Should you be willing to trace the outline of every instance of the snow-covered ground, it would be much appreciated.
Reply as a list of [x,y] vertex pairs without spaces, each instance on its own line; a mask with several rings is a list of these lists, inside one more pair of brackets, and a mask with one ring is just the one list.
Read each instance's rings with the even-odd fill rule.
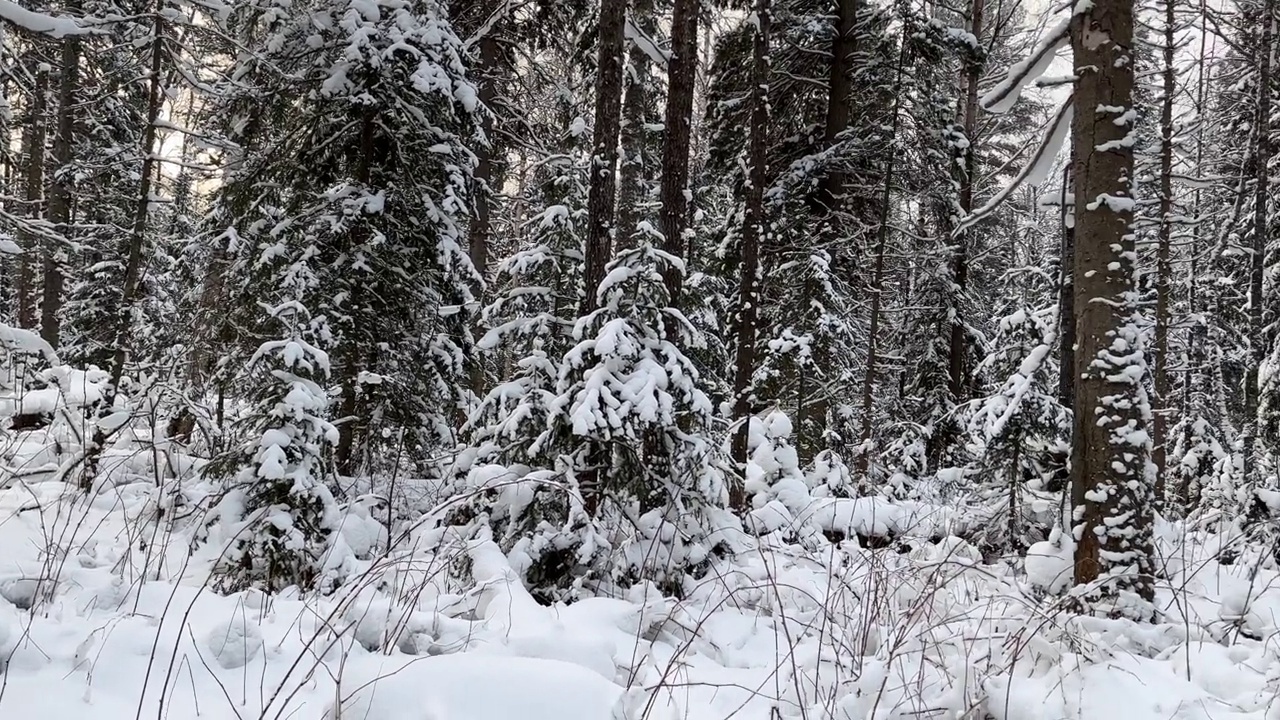
[[205,585],[223,538],[220,523],[191,514],[201,503],[199,482],[186,481],[180,503],[170,483],[155,483],[157,463],[181,473],[190,466],[141,450],[109,454],[110,478],[89,494],[59,480],[60,466],[41,439],[6,450],[6,465],[25,469],[0,488],[0,718],[134,720],[138,718],[446,720],[527,720],[787,718],[935,718],[1058,719],[1280,718],[1280,589],[1270,556],[1248,548],[1226,566],[1216,560],[1220,536],[1164,524],[1158,529],[1165,573],[1160,592],[1163,623],[1150,625],[1072,616],[1055,595],[1070,549],[1059,536],[1033,547],[1030,559],[984,563],[976,549],[956,537],[907,539],[906,547],[864,550],[854,540],[804,549],[769,535],[715,566],[683,601],[663,596],[652,586],[633,587],[624,598],[589,598],[567,606],[543,607],[526,592],[497,545],[481,533],[462,537],[424,526],[410,528],[388,553],[378,551],[386,532],[364,504],[352,504],[333,566],[348,578],[330,597],[218,593]]

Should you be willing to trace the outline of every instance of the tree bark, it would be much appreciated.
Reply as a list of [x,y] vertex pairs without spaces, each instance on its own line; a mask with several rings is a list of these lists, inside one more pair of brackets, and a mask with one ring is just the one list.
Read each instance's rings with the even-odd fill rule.
[[[949,388],[953,403],[960,403],[967,399],[969,383],[966,355],[966,332],[961,314],[962,306],[959,302],[966,290],[968,275],[968,231],[962,231],[955,239],[951,266],[954,297],[958,300],[952,305],[956,314],[951,323],[949,343]],[[963,103],[962,126],[968,144],[964,151],[964,160],[957,201],[964,216],[970,214],[974,208],[974,182],[978,164],[976,151],[978,91],[984,63],[980,57],[966,58],[965,77],[965,94]],[[985,9],[984,0],[972,0],[970,12],[970,33],[981,43]]]
[[[34,74],[34,83],[31,106],[23,136],[23,153],[26,159],[25,174],[25,198],[27,202],[27,216],[34,220],[43,216],[45,173],[45,150],[47,125],[48,73],[42,68],[37,68]],[[36,280],[33,259],[40,244],[38,237],[29,231],[23,231],[18,235],[22,243],[23,252],[18,258],[17,299],[17,318],[19,328],[30,329],[36,327]]]
[[616,188],[615,173],[618,156],[622,86],[622,57],[624,50],[624,28],[628,0],[602,0],[599,19],[598,56],[596,83],[595,123],[593,139],[593,151],[588,199],[588,232],[585,255],[585,289],[581,314],[586,315],[596,309],[598,288],[603,278],[612,248]]
[[[853,59],[856,45],[857,0],[838,0],[837,13],[831,50],[832,54],[828,79],[828,95],[824,129],[824,147],[831,148],[837,143],[840,134],[848,128],[852,110],[853,85],[851,76]],[[832,168],[821,180],[814,198],[817,211],[827,215],[826,222],[831,223],[830,213],[835,211],[845,188],[845,174],[838,168]]]
[[1076,521],[1075,583],[1093,586],[1083,601],[1115,615],[1147,620],[1154,614],[1151,486],[1147,469],[1150,441],[1145,432],[1142,349],[1139,330],[1132,321],[1135,253],[1132,229],[1133,136],[1136,114],[1133,110],[1133,0],[1097,0],[1072,17],[1071,36],[1076,80],[1073,136],[1075,192],[1074,302],[1077,327],[1075,439],[1072,457],[1073,514]]
[[1272,152],[1270,139],[1271,125],[1271,57],[1274,40],[1274,6],[1272,0],[1264,0],[1263,7],[1261,40],[1256,58],[1258,85],[1253,152],[1255,192],[1248,315],[1250,360],[1244,390],[1245,425],[1242,432],[1244,469],[1246,476],[1253,476],[1257,467],[1255,454],[1259,425],[1260,385],[1259,370],[1270,349],[1266,341],[1264,284],[1266,255],[1268,242],[1268,170]]
[[[143,256],[151,214],[153,178],[157,170],[156,152],[157,124],[164,99],[161,84],[166,37],[163,18],[164,0],[156,0],[153,18],[153,33],[147,80],[146,122],[139,148],[142,159],[137,197],[126,247],[123,285],[114,320],[110,380],[103,392],[101,411],[104,415],[111,413],[130,353],[133,339],[133,308],[141,297]],[[86,471],[83,476],[83,489],[88,490],[93,481],[99,454],[105,446],[107,437],[102,425],[98,423],[94,429],[92,445],[86,457]]]
[[[53,144],[54,177],[49,189],[48,198],[49,218],[58,232],[68,239],[71,234],[72,208],[69,168],[73,155],[76,128],[81,44],[78,36],[73,35],[62,39],[56,137]],[[65,249],[56,241],[46,240],[42,246],[43,275],[41,313],[41,337],[56,350],[60,343],[60,317],[63,298],[64,278],[61,258]],[[78,9],[78,4],[72,4],[68,9]]]
[[[891,209],[893,179],[896,171],[897,155],[892,143],[897,137],[900,124],[901,99],[902,93],[897,93],[892,106],[891,141],[886,159],[886,166],[881,193],[872,279],[867,348],[867,357],[862,390],[860,445],[856,468],[858,476],[865,482],[870,463],[872,436],[874,390],[877,379],[880,325],[881,321],[888,235],[888,224]],[[897,82],[901,82],[904,73],[907,43],[904,36],[899,52],[896,71]]]
[[[650,58],[636,43],[631,43],[627,54],[627,66],[624,72],[624,91],[620,134],[622,154],[619,161],[619,180],[617,222],[618,231],[617,244],[621,249],[633,247],[642,213],[641,207],[645,198],[647,180],[651,177],[650,158],[646,157],[648,110],[650,102]],[[651,36],[655,29],[651,0],[635,0],[633,4],[632,23]]]
[[[754,412],[752,393],[756,354],[760,276],[760,255],[761,237],[766,230],[764,200],[764,191],[767,180],[767,162],[769,119],[768,90],[770,79],[770,40],[772,5],[771,0],[755,0],[751,102],[745,210],[741,234],[741,256],[737,329],[735,341],[734,396],[734,418],[739,425],[732,442],[732,457],[739,466],[745,466],[749,449],[748,444],[751,418]],[[742,512],[748,508],[748,499],[740,481],[731,485],[730,506]]]
[[1076,336],[1073,283],[1075,248],[1074,200],[1069,198],[1072,188],[1071,168],[1074,164],[1074,156],[1063,173],[1061,206],[1062,218],[1062,234],[1060,246],[1059,319],[1059,377],[1058,400],[1065,409],[1075,410],[1075,388],[1074,363]]
[[474,72],[478,86],[478,99],[486,110],[481,117],[481,126],[486,141],[476,147],[477,164],[473,174],[475,189],[473,201],[474,213],[468,236],[468,250],[471,262],[480,278],[487,281],[488,252],[492,230],[492,198],[494,193],[495,157],[499,151],[494,132],[494,117],[492,111],[497,94],[495,74],[501,62],[501,48],[492,27],[479,42],[477,63]]
[[[685,233],[689,210],[688,186],[693,102],[698,60],[697,44],[699,0],[675,0],[671,30],[671,57],[668,68],[668,89],[665,113],[661,189],[661,228],[664,238],[664,250],[675,257],[686,258]],[[669,295],[676,302],[680,292],[681,274],[668,267],[664,273]]]
[[1172,0],[1166,0],[1164,17],[1163,74],[1163,96],[1161,100],[1161,128],[1159,218],[1156,272],[1156,311],[1154,337],[1154,393],[1152,458],[1156,468],[1155,499],[1158,508],[1164,503],[1164,479],[1166,467],[1166,438],[1170,410],[1170,385],[1168,368],[1171,278],[1171,238],[1173,206],[1172,196],[1173,134],[1173,96],[1175,89],[1174,51],[1176,19]]
[[[599,288],[612,252],[616,190],[615,174],[618,157],[622,92],[622,78],[624,43],[624,27],[629,0],[602,0],[599,17],[595,117],[590,182],[588,194],[588,234],[586,240],[584,270],[584,290],[580,315],[585,317],[597,309]],[[595,515],[602,492],[600,480],[601,468],[608,463],[610,450],[604,442],[590,441],[586,452],[587,466],[579,474],[579,485],[584,498],[584,508],[588,515]]]

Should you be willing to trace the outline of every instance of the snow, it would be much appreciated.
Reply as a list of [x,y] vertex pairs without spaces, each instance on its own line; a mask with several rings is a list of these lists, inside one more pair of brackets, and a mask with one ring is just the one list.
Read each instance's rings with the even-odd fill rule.
[[653,62],[660,67],[665,67],[671,59],[671,54],[660,47],[655,40],[635,25],[629,16],[623,30],[625,38],[631,42]]
[[[379,720],[443,720],[447,718],[465,718],[469,720],[506,720],[517,717],[532,720],[597,720],[610,717],[612,707],[621,694],[621,688],[578,666],[558,661],[495,657],[465,653],[446,658],[395,659],[384,661],[364,673],[355,673],[349,682],[354,691],[341,702],[341,713],[331,707],[324,717],[336,720],[340,717],[375,718]],[[493,682],[501,677],[500,686]]]
[[987,110],[994,113],[1005,113],[1011,111],[1026,86],[1043,75],[1048,69],[1058,51],[1067,46],[1069,42],[1070,18],[1062,21],[1044,36],[1028,57],[1011,67],[1005,79],[980,99],[980,104]]
[[233,669],[243,667],[256,658],[263,648],[263,637],[258,623],[250,616],[251,611],[242,608],[239,612],[210,630],[205,639],[205,646],[219,665],[225,669]]
[[1074,544],[1068,535],[1063,534],[1059,528],[1055,528],[1051,538],[1046,541],[1035,543],[1027,550],[1025,568],[1029,582],[1034,586],[1055,595],[1060,593],[1073,581],[1074,563],[1073,557]]
[[1017,176],[1004,188],[999,191],[981,207],[971,213],[958,224],[953,234],[964,231],[992,213],[1019,188],[1028,183],[1039,186],[1046,182],[1053,169],[1055,160],[1061,152],[1069,135],[1073,117],[1073,102],[1070,98],[1059,107],[1049,125],[1041,141],[1036,147],[1029,162]]
[[[521,583],[517,552],[506,553],[484,529],[462,535],[421,519],[387,533],[385,499],[358,495],[340,509],[338,562],[349,564],[348,580],[329,595],[250,591],[221,595],[206,585],[210,569],[236,527],[219,518],[241,516],[243,497],[205,498],[214,489],[198,477],[156,479],[144,436],[121,434],[102,461],[107,482],[92,496],[46,472],[0,484],[0,665],[6,665],[0,716],[134,720],[139,716],[230,720],[250,717],[361,718],[380,720],[653,718],[663,720],[965,717],[1074,719],[1098,717],[1266,720],[1275,694],[1280,572],[1265,546],[1246,545],[1233,565],[1218,562],[1230,527],[1201,529],[1157,521],[1160,622],[1149,624],[1075,616],[1064,610],[1074,554],[1070,536],[1058,531],[1019,557],[988,559],[967,539],[972,521],[961,509],[884,498],[823,496],[837,470],[830,459],[807,477],[797,465],[787,416],[770,412],[750,424],[760,537],[743,539],[741,549],[709,558],[709,570],[675,599],[649,583],[567,604],[542,605]],[[549,482],[497,466],[478,466],[473,480],[504,496],[493,508],[527,501],[520,482]],[[63,460],[37,429],[9,448],[4,467],[56,466]],[[155,512],[178,498],[189,508],[204,507],[193,523]],[[892,535],[901,548],[864,548],[858,536]],[[945,468],[941,480],[964,483],[974,478]],[[289,436],[264,433],[271,448]]]
[[32,32],[48,35],[55,38],[60,38],[69,35],[79,35],[88,34],[91,30],[80,25],[74,20],[64,16],[56,17],[32,11],[25,8],[10,0],[0,0],[0,18]]

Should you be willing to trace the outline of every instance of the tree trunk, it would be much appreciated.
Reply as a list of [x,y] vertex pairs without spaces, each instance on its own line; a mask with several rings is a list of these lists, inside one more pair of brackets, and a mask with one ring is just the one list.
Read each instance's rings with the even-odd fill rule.
[[[53,147],[54,177],[49,189],[48,202],[49,218],[58,232],[68,239],[71,234],[72,208],[70,165],[73,155],[76,124],[81,46],[79,36],[71,35],[62,40],[57,126]],[[46,240],[43,244],[43,279],[41,313],[41,336],[55,350],[60,346],[60,317],[63,298],[64,278],[61,257],[66,251],[57,241]],[[74,3],[68,9],[79,9]]]
[[[764,191],[767,180],[767,162],[769,121],[768,90],[770,79],[770,38],[772,5],[771,0],[754,0],[755,30],[753,41],[751,108],[748,147],[745,210],[741,234],[741,256],[739,294],[737,305],[738,322],[735,341],[734,398],[734,419],[739,425],[732,442],[733,459],[740,466],[746,465],[751,416],[754,412],[752,392],[758,330],[761,236],[766,231],[764,199]],[[747,510],[748,502],[742,482],[733,482],[730,493],[730,506],[740,511]]]
[[[693,102],[698,60],[697,45],[699,2],[695,0],[675,0],[671,30],[671,57],[668,69],[668,89],[665,115],[661,189],[661,228],[664,238],[664,250],[677,258],[686,258],[684,235],[689,213],[688,191],[689,164]],[[679,297],[681,274],[669,268],[665,272],[667,287],[673,302]]]
[[[38,220],[43,214],[45,171],[45,153],[47,118],[48,73],[39,66],[35,72],[31,106],[23,136],[23,153],[26,159],[25,174],[25,198],[27,202],[27,217]],[[36,327],[36,281],[33,259],[40,242],[39,238],[28,230],[19,233],[23,252],[18,258],[17,299],[17,319],[19,328],[30,329]]]
[[1073,410],[1075,406],[1075,386],[1074,365],[1076,334],[1073,283],[1075,248],[1074,203],[1072,196],[1071,171],[1074,161],[1074,156],[1063,171],[1061,204],[1062,220],[1062,233],[1060,249],[1059,316],[1059,377],[1058,400],[1065,409]]
[[[337,353],[343,359],[340,365],[341,379],[341,400],[339,407],[338,439],[334,456],[336,469],[339,475],[349,477],[356,476],[360,469],[360,449],[357,437],[362,440],[367,433],[361,410],[359,377],[363,359],[370,348],[362,346],[358,338],[358,327],[352,328],[354,336],[345,338]],[[367,189],[371,180],[375,151],[375,132],[378,120],[377,111],[373,106],[366,106],[361,119],[359,162],[355,170],[355,180]],[[367,294],[361,285],[357,285],[350,298],[350,305],[356,313],[364,308]],[[368,239],[368,229],[360,229],[364,239]]]
[[[831,50],[832,56],[829,68],[827,105],[824,130],[824,147],[831,148],[837,143],[840,134],[848,128],[852,110],[853,85],[851,76],[856,42],[857,0],[838,0],[837,13]],[[834,212],[844,192],[845,177],[838,167],[827,172],[820,182],[815,197],[815,210],[826,215],[827,230],[832,231],[830,213]]]
[[1094,586],[1081,600],[1109,613],[1143,620],[1153,617],[1153,587],[1151,481],[1147,469],[1151,442],[1145,433],[1144,365],[1140,332],[1132,321],[1135,249],[1132,231],[1134,167],[1132,141],[1136,114],[1132,112],[1134,75],[1133,0],[1097,0],[1072,18],[1071,35],[1076,80],[1073,136],[1075,192],[1074,302],[1077,327],[1075,439],[1072,456],[1072,496],[1076,522],[1075,583]]
[[[949,389],[953,402],[958,404],[967,399],[969,383],[966,355],[966,332],[961,314],[962,306],[959,301],[965,295],[968,272],[968,231],[963,231],[955,237],[951,267],[956,316],[952,319],[949,342]],[[978,89],[984,63],[977,57],[966,59],[965,76],[965,95],[963,103],[962,126],[968,144],[964,152],[964,162],[960,180],[958,200],[962,214],[967,215],[974,210],[974,185],[978,157],[976,152]],[[970,15],[970,33],[981,42],[985,8],[984,0],[972,0]]]
[[[103,393],[101,412],[105,415],[111,413],[129,356],[133,338],[133,309],[141,296],[143,253],[149,226],[153,181],[157,168],[156,154],[157,124],[164,99],[161,84],[166,39],[163,18],[164,0],[157,0],[153,18],[153,33],[147,81],[147,117],[140,144],[141,164],[138,192],[125,253],[125,262],[122,292],[114,320],[110,380]],[[84,490],[91,486],[95,473],[98,455],[105,446],[106,434],[100,423],[94,429],[92,445],[86,458],[86,471],[83,476]]]
[[492,199],[495,191],[495,158],[499,153],[494,132],[494,116],[491,112],[497,95],[496,74],[501,64],[501,48],[492,28],[488,29],[479,42],[478,61],[473,73],[478,85],[478,98],[486,110],[480,118],[485,141],[476,146],[477,163],[473,174],[475,189],[473,201],[474,215],[469,231],[468,248],[470,259],[477,273],[483,280],[487,280],[488,254],[491,232]]
[[1272,0],[1264,0],[1263,6],[1261,42],[1258,49],[1257,66],[1258,88],[1253,157],[1255,178],[1254,234],[1250,270],[1250,287],[1248,313],[1250,358],[1244,390],[1245,424],[1242,435],[1244,450],[1243,458],[1246,477],[1253,476],[1257,467],[1255,454],[1259,425],[1260,384],[1259,370],[1270,349],[1266,341],[1264,285],[1265,264],[1268,241],[1268,168],[1272,153],[1270,139],[1271,90],[1270,83],[1272,46],[1274,42],[1274,12]]
[[[832,39],[828,78],[828,90],[823,142],[826,149],[834,148],[849,125],[853,101],[852,71],[856,42],[857,0],[838,0]],[[796,443],[801,462],[808,462],[829,445],[827,430],[831,401],[831,392],[819,377],[809,377],[804,367],[795,368],[794,384],[796,388]],[[842,220],[840,212],[846,190],[847,178],[837,160],[824,174],[809,199],[810,209],[814,214],[819,236],[818,245],[827,248],[837,248],[849,225]],[[811,283],[807,283],[801,301],[808,302],[816,290]]]
[[[628,0],[602,0],[599,19],[598,54],[596,85],[595,121],[588,202],[588,235],[586,241],[584,269],[585,281],[580,315],[586,316],[597,309],[598,293],[612,249],[616,187],[615,177],[620,129],[625,18],[628,5]],[[587,467],[579,473],[579,483],[588,515],[595,515],[601,495],[600,470],[608,461],[610,450],[604,443],[592,441],[587,449]]]
[[1172,198],[1173,130],[1173,96],[1175,89],[1174,47],[1176,22],[1173,1],[1166,1],[1164,18],[1163,75],[1163,96],[1161,102],[1160,194],[1156,278],[1156,306],[1153,373],[1154,377],[1153,438],[1152,458],[1156,469],[1155,502],[1158,508],[1164,504],[1164,478],[1166,467],[1166,440],[1170,408],[1169,397],[1170,386],[1168,369],[1171,278],[1171,236],[1173,207]]
[[[1205,374],[1206,348],[1209,341],[1207,323],[1198,316],[1198,257],[1202,251],[1204,236],[1202,230],[1204,210],[1202,190],[1197,184],[1193,196],[1194,221],[1191,226],[1192,239],[1188,254],[1189,261],[1187,315],[1197,319],[1188,330],[1184,360],[1181,416],[1184,420],[1181,439],[1188,445],[1193,431],[1190,414],[1199,411],[1201,403],[1193,410],[1192,393],[1199,393],[1201,397],[1213,394],[1205,385],[1213,385],[1213,379]],[[1200,36],[1198,60],[1198,75],[1195,108],[1197,118],[1195,168],[1196,176],[1203,176],[1205,168],[1204,160],[1206,113],[1207,18],[1205,0],[1200,0]],[[1176,490],[1179,507],[1184,517],[1199,504],[1199,483],[1192,484],[1193,473],[1182,470]]]
[[[891,208],[893,178],[895,174],[897,155],[891,140],[886,159],[886,169],[881,192],[873,273],[872,277],[866,364],[863,382],[861,416],[862,423],[857,464],[857,473],[861,482],[865,483],[870,464],[872,437],[874,391],[878,366],[879,337],[882,309],[888,234],[888,224]],[[897,93],[892,107],[891,138],[896,140],[900,123],[901,93]],[[904,36],[897,61],[896,76],[900,84],[905,66],[907,42]]]
[[[647,124],[649,119],[651,62],[648,55],[635,43],[631,43],[628,51],[627,66],[624,72],[624,91],[620,134],[622,155],[619,161],[619,180],[617,220],[618,233],[617,244],[621,249],[633,247],[641,217],[648,181],[652,175],[647,150]],[[643,32],[652,35],[656,29],[651,0],[637,0],[633,3],[632,22]]]
[[620,111],[622,91],[622,57],[624,50],[624,28],[628,0],[602,0],[599,21],[599,52],[597,65],[595,119],[588,205],[588,232],[585,255],[585,290],[581,315],[586,315],[596,309],[597,293],[611,255],[613,234],[616,186],[615,177],[620,129]]
[[[478,98],[485,110],[481,115],[481,127],[485,141],[477,144],[475,150],[477,161],[473,174],[473,200],[474,214],[468,233],[468,255],[481,283],[475,288],[475,297],[483,306],[488,279],[489,249],[491,244],[493,200],[501,185],[501,159],[502,151],[494,131],[497,93],[500,74],[504,69],[501,44],[498,37],[496,24],[503,20],[489,17],[479,30],[484,33],[479,42],[477,62],[473,72],[478,88]],[[483,396],[485,389],[485,365],[477,357],[469,358],[471,390],[478,396]],[[489,15],[504,11],[498,6],[506,0],[493,0],[482,5]]]

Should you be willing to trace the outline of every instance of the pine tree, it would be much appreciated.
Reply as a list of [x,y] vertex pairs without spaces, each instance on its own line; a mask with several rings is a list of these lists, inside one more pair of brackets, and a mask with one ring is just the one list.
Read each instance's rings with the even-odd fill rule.
[[264,342],[249,360],[255,407],[249,415],[245,442],[215,463],[216,470],[226,474],[242,495],[245,526],[236,533],[233,544],[217,569],[221,588],[229,592],[255,586],[273,592],[292,585],[307,590],[316,588],[324,571],[332,533],[337,530],[338,516],[332,490],[337,484],[332,454],[339,434],[329,419],[329,357],[324,348],[333,338],[323,318],[312,315],[300,299],[312,296],[322,279],[314,271],[319,259],[313,245],[298,250],[278,244],[267,247],[248,272],[278,282],[277,303],[263,308],[281,337]]
[[[343,476],[390,471],[397,457],[412,460],[424,473],[441,448],[454,448],[454,429],[467,404],[475,271],[465,251],[467,192],[475,159],[466,146],[479,108],[474,87],[466,81],[460,43],[437,4],[386,0],[373,5],[355,2],[317,3],[306,13],[279,14],[269,6],[263,20],[271,30],[261,39],[263,56],[246,55],[236,71],[244,86],[232,124],[241,128],[243,153],[215,208],[213,222],[238,229],[240,253],[257,254],[262,246],[286,238],[314,245],[322,278],[302,304],[326,318],[332,333],[333,374],[341,389],[336,461]],[[237,288],[242,308],[265,290],[250,283]],[[241,346],[254,340],[251,330]]]

